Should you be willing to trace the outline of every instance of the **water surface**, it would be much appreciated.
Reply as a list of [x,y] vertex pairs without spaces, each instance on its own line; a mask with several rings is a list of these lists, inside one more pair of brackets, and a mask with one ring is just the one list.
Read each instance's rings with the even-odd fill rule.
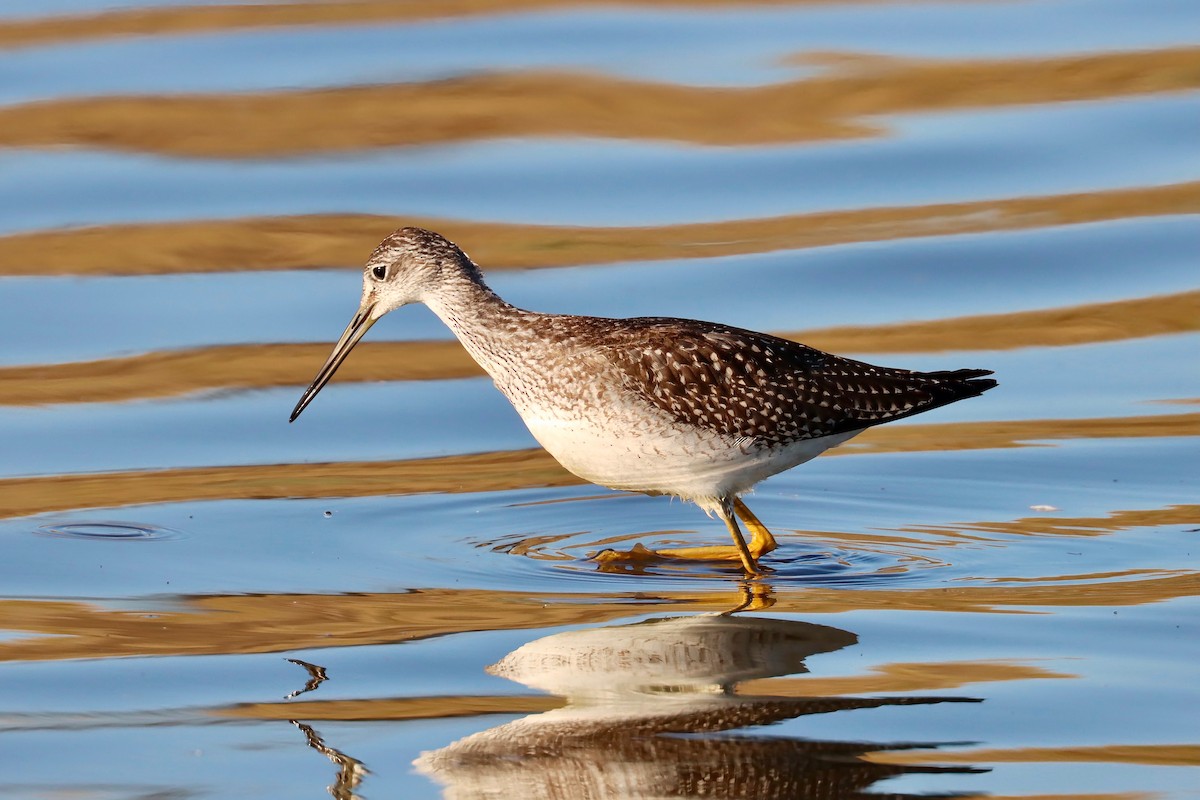
[[[62,1],[6,4],[0,21],[0,415],[0,797],[794,797],[931,796],[1194,798],[1200,781],[1199,705],[1200,483],[1195,467],[1200,428],[1200,149],[1196,144],[1200,20],[1194,2],[702,3],[267,3]],[[690,316],[789,335],[860,359],[920,369],[991,368],[1001,384],[986,396],[882,428],[760,487],[748,502],[782,542],[761,582],[716,563],[603,571],[589,555],[603,548],[725,542],[722,526],[684,503],[611,492],[576,480],[538,449],[519,418],[425,309],[404,309],[380,324],[297,424],[285,418],[357,304],[360,263],[387,230],[415,220],[444,230],[480,261],[499,293],[521,306],[573,314]]]

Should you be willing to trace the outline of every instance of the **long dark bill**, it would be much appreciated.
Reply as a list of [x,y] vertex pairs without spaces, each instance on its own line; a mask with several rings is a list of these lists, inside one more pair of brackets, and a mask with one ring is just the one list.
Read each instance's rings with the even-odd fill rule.
[[371,315],[372,306],[366,306],[357,312],[335,345],[330,355],[311,384],[306,390],[292,412],[288,422],[293,422],[302,412],[331,378],[353,348],[375,322]]

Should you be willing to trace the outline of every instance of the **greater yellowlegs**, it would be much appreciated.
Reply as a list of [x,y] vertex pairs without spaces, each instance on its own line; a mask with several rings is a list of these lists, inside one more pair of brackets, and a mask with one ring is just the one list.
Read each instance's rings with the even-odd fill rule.
[[[424,303],[445,323],[513,405],[537,441],[567,469],[585,480],[615,489],[679,496],[720,517],[730,531],[735,545],[602,553],[601,560],[660,556],[712,560],[740,560],[748,574],[759,574],[758,558],[776,548],[776,540],[739,497],[763,479],[803,463],[874,425],[910,416],[984,392],[996,385],[988,370],[968,369],[924,373],[876,366],[835,356],[783,338],[714,323],[661,317],[619,319],[530,312],[510,305],[487,287],[477,266],[460,248],[435,232],[404,227],[386,238],[366,261],[361,305],[290,416],[293,422],[324,386],[367,330],[387,312],[411,303]],[[735,519],[745,522],[752,537],[747,545]]]

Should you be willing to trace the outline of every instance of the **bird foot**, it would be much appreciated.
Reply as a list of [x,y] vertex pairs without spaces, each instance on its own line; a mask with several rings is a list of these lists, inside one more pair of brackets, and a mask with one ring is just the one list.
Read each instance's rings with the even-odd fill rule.
[[639,543],[627,551],[619,551],[609,548],[589,556],[608,571],[624,571],[627,567],[639,571],[646,566],[675,560],[742,563],[748,575],[757,577],[765,574],[767,569],[757,563],[757,558],[763,553],[754,553],[750,563],[746,563],[738,547],[730,545],[675,548],[667,548],[652,550]]

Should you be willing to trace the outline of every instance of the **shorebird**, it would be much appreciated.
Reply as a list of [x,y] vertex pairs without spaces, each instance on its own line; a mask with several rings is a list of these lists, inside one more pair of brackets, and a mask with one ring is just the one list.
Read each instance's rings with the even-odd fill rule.
[[[568,470],[585,480],[614,489],[680,497],[723,519],[735,544],[651,550],[638,546],[628,553],[602,552],[600,561],[670,558],[739,561],[749,575],[763,574],[757,560],[777,547],[775,539],[740,498],[759,481],[807,461],[875,425],[921,413],[983,392],[997,385],[983,369],[925,372],[879,367],[829,354],[779,337],[715,323],[664,317],[610,318],[529,312],[509,304],[487,286],[479,268],[459,247],[435,232],[408,226],[388,235],[366,261],[360,307],[292,412],[293,422],[321,390],[369,328],[386,313],[411,303],[424,303],[442,320],[512,404],[536,440]],[[736,519],[744,521],[752,537],[747,544]]]

